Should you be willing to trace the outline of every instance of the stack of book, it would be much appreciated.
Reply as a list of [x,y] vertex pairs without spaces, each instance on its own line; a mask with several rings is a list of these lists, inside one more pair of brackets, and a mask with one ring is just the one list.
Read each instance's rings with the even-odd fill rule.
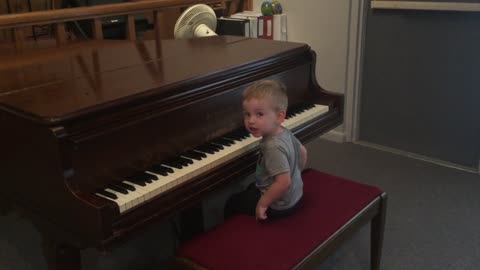
[[266,16],[259,12],[249,11],[244,11],[242,12],[233,14],[229,17],[221,17],[217,19],[217,28],[216,33],[220,35],[236,35],[256,38],[260,38],[287,41],[287,27],[286,14],[278,14]]

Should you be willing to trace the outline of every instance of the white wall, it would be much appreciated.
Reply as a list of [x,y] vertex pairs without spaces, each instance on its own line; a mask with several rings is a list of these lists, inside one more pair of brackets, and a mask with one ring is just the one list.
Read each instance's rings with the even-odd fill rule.
[[[288,41],[308,43],[317,54],[316,76],[319,83],[324,89],[344,94],[347,86],[347,63],[349,38],[350,12],[351,0],[280,0],[284,11],[287,15],[287,21]],[[254,10],[259,11],[263,0],[253,0]]]

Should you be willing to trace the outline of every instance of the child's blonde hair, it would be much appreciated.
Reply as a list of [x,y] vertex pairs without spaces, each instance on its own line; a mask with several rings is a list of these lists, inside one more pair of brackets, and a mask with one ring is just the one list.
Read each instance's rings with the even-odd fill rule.
[[270,97],[273,99],[274,105],[276,111],[286,111],[288,106],[288,99],[286,91],[286,88],[284,84],[278,81],[272,80],[260,80],[247,87],[243,93],[243,100],[258,99],[264,99]]

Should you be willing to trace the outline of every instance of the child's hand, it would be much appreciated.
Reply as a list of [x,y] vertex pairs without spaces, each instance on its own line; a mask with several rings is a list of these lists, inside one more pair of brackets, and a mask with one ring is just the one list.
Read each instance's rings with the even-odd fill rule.
[[266,220],[267,218],[266,212],[268,208],[269,207],[264,207],[258,204],[257,203],[256,210],[256,219],[259,220]]

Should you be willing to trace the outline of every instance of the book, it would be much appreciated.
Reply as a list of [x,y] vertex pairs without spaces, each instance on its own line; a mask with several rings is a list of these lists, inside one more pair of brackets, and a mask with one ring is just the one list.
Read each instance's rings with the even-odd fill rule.
[[287,41],[287,18],[286,14],[274,14],[273,17],[273,39],[276,40]]
[[242,12],[233,14],[229,17],[235,18],[239,18],[248,19],[250,22],[250,37],[255,38],[262,37],[263,35],[263,15],[259,12],[248,11],[244,11]]
[[221,18],[217,18],[217,26],[215,32],[219,35],[232,35],[250,37],[250,20],[246,19],[239,18],[219,17]]

